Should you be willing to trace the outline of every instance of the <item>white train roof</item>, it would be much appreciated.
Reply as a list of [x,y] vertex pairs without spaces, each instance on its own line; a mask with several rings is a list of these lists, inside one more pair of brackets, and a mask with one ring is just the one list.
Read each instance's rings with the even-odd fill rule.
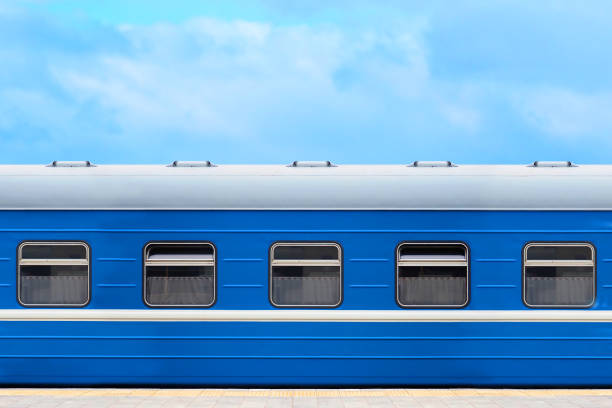
[[297,166],[277,165],[229,165],[209,166],[181,161],[178,166],[156,165],[108,165],[86,166],[80,163],[58,162],[56,166],[32,165],[0,165],[0,210],[72,209],[145,210],[359,210],[612,210],[612,165],[588,165],[566,166],[562,163],[543,163],[537,165],[462,165],[447,167],[445,162],[421,162],[417,165],[342,165],[330,167],[323,163],[299,162]]

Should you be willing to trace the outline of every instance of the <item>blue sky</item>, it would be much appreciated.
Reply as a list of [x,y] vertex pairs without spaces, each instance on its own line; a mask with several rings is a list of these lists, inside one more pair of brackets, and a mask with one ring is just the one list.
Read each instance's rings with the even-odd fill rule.
[[174,160],[210,160],[217,163],[286,163],[296,160],[330,160],[340,163],[407,163],[417,160],[451,160],[458,163],[525,163],[537,160],[570,160],[580,163],[612,163],[612,1],[413,1],[350,1],[228,0],[220,1],[0,0],[0,163],[45,163],[55,160],[91,160],[98,163],[165,163]]

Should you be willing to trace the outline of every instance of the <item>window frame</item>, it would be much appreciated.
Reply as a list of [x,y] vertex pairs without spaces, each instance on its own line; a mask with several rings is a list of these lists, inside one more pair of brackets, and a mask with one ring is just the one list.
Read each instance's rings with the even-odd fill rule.
[[[268,285],[268,299],[271,305],[277,308],[305,308],[332,309],[341,306],[344,300],[344,264],[343,249],[341,243],[330,241],[276,241],[270,246],[268,264],[269,264]],[[337,303],[333,305],[279,305],[274,302],[272,297],[273,277],[274,257],[274,250],[280,246],[331,246],[336,247],[338,251],[339,281],[339,299]],[[306,262],[301,265],[296,263],[292,266],[317,266],[316,263],[310,265]],[[321,267],[326,265],[317,265]],[[293,265],[285,265],[289,267]]]
[[[465,242],[459,241],[402,241],[396,246],[395,253],[395,299],[398,306],[403,309],[459,309],[467,307],[471,300],[471,292],[470,288],[471,284],[471,253],[469,245]],[[466,261],[466,301],[460,305],[406,305],[402,304],[399,298],[399,283],[400,261],[400,249],[406,245],[429,245],[433,246],[438,245],[460,245],[465,249]]]
[[[527,243],[523,246],[522,253],[521,277],[522,279],[522,300],[524,305],[529,308],[534,309],[587,309],[592,307],[595,303],[597,296],[597,254],[595,245],[588,241],[532,241]],[[527,253],[529,248],[535,246],[585,246],[591,248],[593,273],[593,297],[591,302],[587,305],[530,305],[526,299],[526,281]]]
[[[90,246],[86,241],[76,240],[59,240],[55,241],[43,240],[28,240],[22,242],[17,246],[16,267],[16,271],[17,301],[21,306],[31,308],[83,308],[90,304],[92,296],[92,251]],[[38,245],[61,246],[71,245],[72,246],[80,246],[85,247],[87,264],[87,301],[81,304],[36,304],[24,303],[21,298],[21,281],[22,251],[24,247],[29,245]],[[32,263],[32,265],[51,265],[51,263]],[[55,265],[69,265],[67,263]]]
[[[147,307],[154,308],[178,308],[182,309],[187,308],[211,308],[217,303],[217,287],[218,281],[217,277],[218,271],[217,248],[212,242],[208,241],[149,241],[144,245],[142,255],[143,255],[142,264],[142,298],[143,302]],[[207,305],[160,305],[148,303],[146,294],[147,284],[146,282],[147,278],[147,249],[154,245],[170,245],[174,246],[187,245],[207,245],[211,247],[213,251],[213,299],[211,303]]]

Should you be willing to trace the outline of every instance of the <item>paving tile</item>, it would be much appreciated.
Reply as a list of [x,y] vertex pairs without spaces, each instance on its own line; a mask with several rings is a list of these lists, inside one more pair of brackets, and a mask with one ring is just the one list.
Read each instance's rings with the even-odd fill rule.
[[74,389],[0,389],[0,408],[273,408],[544,408],[589,408],[612,407],[612,389],[569,389],[565,390],[527,389],[522,390],[508,389],[304,389],[297,390],[285,389],[106,389],[102,388]]
[[[318,402],[317,398],[309,397],[305,397],[303,398],[294,398],[292,407],[295,408],[317,408],[318,406]],[[346,403],[344,406],[347,407]]]
[[264,398],[265,402],[264,408],[290,408],[291,406],[291,398],[287,398],[270,397],[268,398]]
[[242,408],[265,408],[266,404],[266,403],[265,399],[261,398],[254,398],[252,399],[245,399],[239,407]]
[[345,397],[347,398],[343,398],[344,407],[347,408],[355,408],[368,407],[368,403],[367,402],[364,398],[356,397]]
[[344,408],[345,406],[344,401],[343,403],[343,398],[339,397],[319,397],[321,398],[317,398],[318,408]]
[[[420,408],[422,407],[419,403],[418,401],[411,399],[407,398],[403,399],[405,400],[394,402],[393,408]],[[465,407],[460,407],[463,408]]]

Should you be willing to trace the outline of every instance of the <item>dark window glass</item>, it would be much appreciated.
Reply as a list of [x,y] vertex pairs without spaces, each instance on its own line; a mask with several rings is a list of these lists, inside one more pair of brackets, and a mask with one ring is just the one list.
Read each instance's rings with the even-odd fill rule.
[[529,247],[527,251],[527,260],[592,260],[592,251],[590,247],[586,246],[553,246],[540,245]]
[[151,245],[148,249],[148,258],[166,258],[171,259],[175,258],[194,259],[200,259],[204,255],[208,255],[208,258],[212,257],[214,251],[212,246],[208,245]]
[[[271,302],[277,306],[338,306],[341,301],[341,262],[339,249],[336,245],[322,246],[291,244],[282,244],[273,248],[273,257],[271,261]],[[316,264],[322,260],[327,261],[325,265]]]
[[34,244],[27,244],[22,247],[21,255],[22,259],[87,259],[87,252],[86,247],[79,245],[56,245]]
[[468,303],[468,269],[467,248],[460,244],[405,244],[399,247],[397,277],[397,294],[400,305],[410,307],[459,307]]
[[278,260],[334,260],[338,259],[338,248],[334,246],[277,246],[274,250],[274,258]]
[[215,299],[215,279],[214,248],[209,244],[151,244],[147,247],[145,265],[145,297],[146,303],[152,306],[209,306],[213,304]]
[[551,307],[586,307],[594,303],[595,265],[592,247],[585,245],[573,245],[535,244],[527,247],[524,265],[524,289],[525,303],[530,306]]
[[340,298],[340,267],[335,267],[290,266],[288,267],[275,267],[274,272],[272,286],[272,302],[277,305],[293,305],[297,306],[312,305],[334,305],[338,303]]
[[79,305],[87,303],[88,299],[88,266],[47,266],[22,266],[20,280],[20,298],[22,303],[30,305]]
[[19,249],[18,279],[19,289],[19,301],[23,304],[29,306],[83,306],[89,302],[89,287],[90,271],[87,247],[83,244],[40,243],[30,244],[25,243]]
[[464,258],[466,253],[465,248],[461,245],[433,245],[411,244],[409,245],[405,245],[400,248],[400,256],[410,257],[413,256],[424,256],[428,255],[442,258],[446,256],[449,256],[453,258]]
[[213,303],[214,299],[214,267],[210,266],[154,266],[152,267],[147,267],[147,275],[146,296],[148,304],[157,305],[208,305]]

